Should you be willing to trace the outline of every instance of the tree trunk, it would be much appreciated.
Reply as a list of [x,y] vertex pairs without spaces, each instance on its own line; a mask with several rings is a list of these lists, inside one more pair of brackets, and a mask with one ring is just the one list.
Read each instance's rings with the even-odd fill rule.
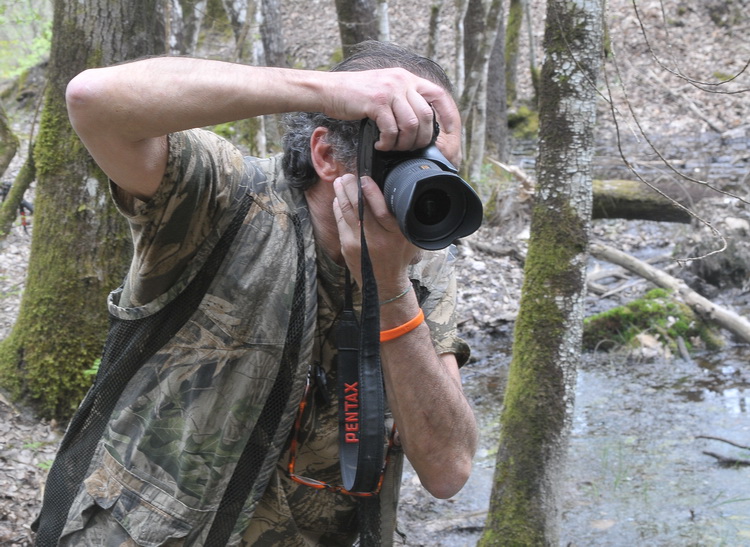
[[248,11],[250,11],[249,4],[254,3],[254,0],[222,0],[222,4],[235,37],[235,42],[240,42],[240,38],[244,33],[243,28],[249,21]]
[[0,104],[0,177],[4,174],[17,152],[19,144],[19,140],[10,127],[5,109]]
[[283,27],[282,22],[281,4],[280,0],[263,0],[261,5],[262,19],[260,30],[266,66],[287,67],[288,65],[285,51]]
[[546,59],[543,68],[540,113],[540,143],[536,192],[520,307],[515,328],[513,352],[501,419],[501,434],[488,518],[480,545],[519,545],[530,546],[559,545],[559,493],[572,413],[577,360],[580,356],[585,288],[585,269],[590,228],[593,131],[595,116],[596,83],[602,50],[603,8],[600,0],[548,0],[545,36]]
[[464,45],[466,33],[465,27],[466,15],[468,11],[468,4],[469,0],[455,0],[456,7],[455,26],[455,50],[456,54],[455,63],[455,73],[453,79],[455,94],[458,98],[462,96],[465,85],[466,57]]
[[525,6],[528,0],[510,0],[508,11],[508,17],[505,40],[505,75],[507,94],[507,102],[508,106],[512,106],[515,102],[517,97],[517,68],[519,55],[521,30],[523,25]]
[[171,18],[168,12],[165,18],[169,31],[165,33],[168,39],[174,38],[174,46],[170,48],[175,53],[181,55],[193,55],[196,50],[207,7],[207,0],[167,0],[166,6],[171,7]]
[[336,8],[343,53],[345,58],[351,54],[353,46],[360,42],[371,39],[376,41],[379,37],[379,29],[377,13],[377,5],[375,0],[336,0]]
[[386,42],[391,41],[390,28],[388,1],[386,0],[378,0],[377,5],[378,40]]
[[463,169],[465,175],[478,179],[484,157],[484,149],[486,130],[486,90],[489,61],[502,16],[502,0],[490,0],[487,6],[482,0],[470,0],[467,14],[465,47],[466,51],[466,75],[465,84],[459,100],[459,110],[466,125],[465,132],[471,139],[463,145],[467,159]]
[[87,67],[108,64],[157,52],[155,44],[165,45],[158,31],[163,25],[156,16],[156,0],[131,0],[114,4],[107,0],[82,0],[78,2],[56,0],[54,4],[53,36],[44,109],[34,154],[37,176],[35,219],[27,281],[18,319],[11,333],[0,347],[0,377],[4,386],[11,389],[14,395],[35,406],[42,415],[66,418],[75,408],[91,381],[82,371],[91,368],[100,353],[107,329],[106,294],[121,282],[131,256],[131,245],[126,223],[111,203],[107,178],[94,165],[69,124],[64,97],[66,85],[73,76]]
[[499,23],[502,18],[502,0],[490,0],[483,23],[480,27],[483,29],[475,45],[476,50],[470,57],[466,56],[466,78],[464,88],[459,103],[459,109],[463,119],[467,119],[476,99],[477,91],[486,75],[491,51],[492,51]]
[[434,59],[437,53],[437,44],[439,39],[441,38],[439,34],[439,25],[443,1],[444,0],[435,0],[430,7],[430,13],[428,37],[428,43],[425,55],[427,58]]
[[505,72],[505,26],[501,10],[501,16],[498,22],[498,30],[490,57],[487,80],[487,111],[491,113],[491,118],[487,123],[486,147],[489,153],[494,156],[501,162],[507,162],[510,153],[509,146],[509,137],[507,99]]
[[33,154],[29,154],[9,190],[0,208],[0,241],[5,240],[10,232],[15,221],[19,216],[26,190],[30,187],[36,176],[36,172],[34,164]]

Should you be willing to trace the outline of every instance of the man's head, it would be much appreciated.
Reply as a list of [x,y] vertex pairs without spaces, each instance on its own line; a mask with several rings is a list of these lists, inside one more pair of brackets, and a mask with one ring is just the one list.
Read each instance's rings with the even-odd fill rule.
[[[349,172],[355,172],[360,121],[345,121],[333,119],[321,113],[312,113],[300,112],[286,115],[284,119],[285,133],[283,140],[284,157],[282,163],[285,175],[292,185],[305,190],[314,184],[318,178],[311,156],[311,137],[318,127],[327,128],[326,139],[332,150],[336,160],[346,167]],[[372,41],[366,41],[357,45],[353,54],[333,68],[331,72],[349,72],[393,68],[403,68],[416,75],[439,85],[451,94],[453,90],[450,80],[440,66],[433,61],[392,43]]]

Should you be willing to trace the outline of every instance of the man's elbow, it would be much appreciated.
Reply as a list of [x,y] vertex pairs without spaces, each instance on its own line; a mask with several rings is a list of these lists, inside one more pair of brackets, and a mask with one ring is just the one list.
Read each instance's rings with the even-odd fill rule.
[[104,95],[100,89],[101,85],[96,76],[96,69],[90,69],[76,75],[68,84],[66,88],[65,98],[69,117],[72,125],[79,133],[84,130],[88,121],[96,121],[97,117],[96,106],[97,98]]
[[454,496],[461,490],[468,480],[471,474],[472,468],[472,459],[471,455],[467,455],[449,465],[435,465],[429,475],[419,476],[423,486],[433,497],[441,499],[447,499]]

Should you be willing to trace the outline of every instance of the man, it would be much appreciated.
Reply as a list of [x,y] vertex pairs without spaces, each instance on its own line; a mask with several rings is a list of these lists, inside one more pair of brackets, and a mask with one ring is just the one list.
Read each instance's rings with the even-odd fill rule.
[[[344,273],[347,268],[360,287],[360,247],[356,169],[356,128],[363,117],[375,120],[381,133],[379,150],[411,150],[431,143],[434,115],[442,128],[436,145],[455,163],[460,162],[460,120],[445,77],[435,64],[390,44],[370,43],[331,73],[257,67],[186,58],[155,58],[84,72],[71,81],[66,92],[70,119],[85,146],[111,180],[115,200],[131,224],[136,251],[125,285],[110,296],[109,311],[127,334],[111,334],[97,382],[82,406],[106,417],[91,456],[71,458],[70,467],[86,467],[64,479],[77,485],[62,527],[59,545],[352,545],[372,506],[338,489],[335,326],[343,305]],[[380,299],[380,328],[397,334],[380,346],[387,401],[397,428],[391,452],[403,449],[427,490],[442,499],[456,494],[468,478],[477,435],[473,414],[462,392],[459,370],[468,350],[455,333],[453,261],[449,252],[421,254],[405,239],[374,181],[363,177],[364,227]],[[233,146],[199,127],[267,114],[291,112],[283,159],[245,159]],[[378,497],[385,524],[362,541],[390,543],[398,485]],[[39,530],[53,529],[54,494],[47,493]],[[127,368],[132,368],[116,398],[103,392]],[[397,482],[400,463],[396,455],[385,470]],[[416,322],[422,308],[427,320]],[[128,356],[141,352],[134,365]]]

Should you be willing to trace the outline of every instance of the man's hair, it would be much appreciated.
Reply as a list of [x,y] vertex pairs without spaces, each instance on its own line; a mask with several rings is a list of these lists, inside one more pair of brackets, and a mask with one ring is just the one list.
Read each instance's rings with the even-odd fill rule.
[[[319,179],[312,163],[310,144],[312,134],[317,127],[324,127],[328,129],[326,139],[332,148],[333,157],[344,165],[353,174],[356,170],[356,160],[360,120],[350,121],[337,120],[321,113],[299,112],[284,115],[283,159],[282,164],[284,173],[291,186],[306,190]],[[332,68],[331,72],[359,71],[392,68],[403,68],[416,75],[439,85],[452,94],[453,90],[450,80],[441,67],[433,61],[392,43],[373,41],[365,41],[357,45],[350,56]]]

